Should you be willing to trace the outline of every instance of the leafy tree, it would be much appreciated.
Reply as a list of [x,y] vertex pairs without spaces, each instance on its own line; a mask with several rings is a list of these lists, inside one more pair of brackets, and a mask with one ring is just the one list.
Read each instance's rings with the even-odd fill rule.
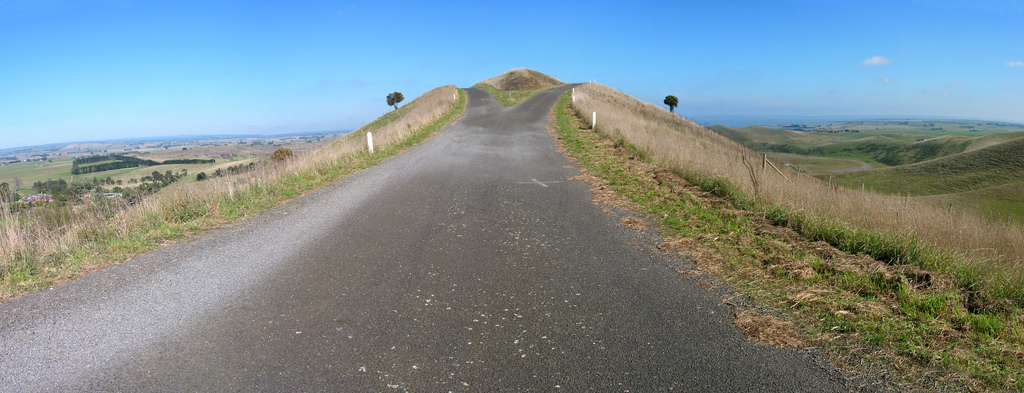
[[402,102],[404,99],[403,93],[397,91],[392,93],[387,96],[387,104],[390,106],[394,106],[396,111],[397,109],[398,103]]
[[668,106],[671,112],[675,113],[674,112],[674,108],[678,106],[679,103],[678,98],[673,95],[667,95],[664,100],[664,104]]
[[294,156],[293,151],[289,148],[279,148],[274,151],[271,157],[274,161],[281,162],[290,159]]
[[201,181],[206,180],[208,176],[204,173],[206,172],[201,172],[197,174],[196,179],[197,181]]

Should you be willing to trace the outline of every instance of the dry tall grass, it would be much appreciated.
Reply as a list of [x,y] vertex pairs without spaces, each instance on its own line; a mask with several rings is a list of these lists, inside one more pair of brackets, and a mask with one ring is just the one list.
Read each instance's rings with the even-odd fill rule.
[[[377,121],[371,122],[352,133],[353,137],[364,138],[367,132],[372,132],[375,145],[385,145],[404,140],[411,134],[419,130],[424,125],[434,121],[442,116],[455,105],[458,88],[452,85],[448,85],[431,90],[412,102],[382,117],[382,120],[389,122]],[[350,143],[347,138],[343,138],[338,141],[342,144]],[[356,147],[360,147],[357,143]]]
[[709,129],[660,107],[640,101],[623,93],[600,84],[585,84],[575,88],[575,107],[579,116],[589,123],[596,111],[596,129],[613,138],[622,138],[639,147],[654,161],[668,167],[676,167],[708,175],[724,177],[760,202],[774,203],[816,219],[841,223],[849,227],[888,235],[911,236],[941,251],[940,270],[955,274],[966,272],[986,287],[1021,300],[1024,287],[1024,232],[1020,226],[990,221],[969,213],[937,207],[911,199],[873,194],[836,187],[785,167],[780,167],[782,176],[770,167],[762,168],[762,156]]
[[268,208],[282,200],[297,196],[310,188],[336,179],[346,164],[366,156],[365,132],[372,129],[377,152],[402,141],[443,117],[457,105],[458,89],[450,85],[434,89],[396,111],[321,149],[280,163],[257,166],[255,170],[231,176],[212,178],[201,182],[187,181],[176,183],[132,206],[118,206],[116,202],[96,204],[73,212],[70,207],[31,209],[14,213],[6,206],[0,207],[0,300],[6,299],[21,291],[15,287],[35,287],[42,281],[57,281],[77,274],[76,269],[65,267],[65,263],[83,263],[86,269],[93,265],[117,262],[109,260],[96,261],[90,254],[99,252],[112,253],[126,258],[147,247],[132,244],[131,238],[138,237],[149,243],[171,235],[161,235],[162,231],[195,231]]

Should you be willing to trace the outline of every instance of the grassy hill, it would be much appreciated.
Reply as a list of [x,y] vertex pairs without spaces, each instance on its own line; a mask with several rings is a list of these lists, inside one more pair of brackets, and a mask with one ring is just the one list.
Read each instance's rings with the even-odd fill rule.
[[[994,134],[972,141],[971,146],[986,146],[967,150],[961,153],[915,164],[840,174],[832,178],[838,184],[855,189],[862,187],[878,192],[892,194],[908,193],[912,196],[927,196],[918,199],[937,205],[951,205],[976,212],[991,219],[1004,220],[1008,217],[1017,222],[1024,222],[1024,141],[1024,135],[1014,134]],[[1014,135],[1019,137],[1003,142],[998,141]]]
[[1021,137],[1024,137],[1024,132],[1010,132],[1004,133],[990,134],[973,139],[966,150],[970,151],[979,149],[1005,142]]
[[1024,181],[1020,181],[982,189],[957,193],[924,196],[915,198],[935,205],[944,206],[952,205],[957,208],[974,211],[978,214],[1000,222],[1006,220],[1019,224],[1024,223]]
[[564,85],[564,83],[553,77],[530,69],[518,68],[506,72],[502,74],[477,83],[474,87],[484,90],[494,97],[504,106],[511,106],[519,103],[538,93],[555,87]]
[[830,177],[839,184],[858,191],[861,187],[887,194],[907,193],[933,205],[944,206],[953,205],[1003,222],[1009,216],[1019,222],[1024,221],[1024,197],[1020,193],[1024,178],[1021,170],[1022,132],[1019,125],[998,123],[909,121],[851,122],[825,126],[803,126],[805,130],[753,126],[742,128],[715,126],[711,128],[753,150],[769,153],[769,157],[778,162],[823,179]]
[[710,128],[756,151],[782,153],[829,158],[854,159],[871,164],[894,166],[916,163],[964,152],[973,144],[993,144],[1006,139],[1002,134],[993,134],[983,141],[978,141],[978,137],[958,135],[947,135],[936,133],[930,136],[912,133],[858,132],[841,133],[809,132],[753,126],[744,128],[714,126]]
[[482,84],[490,85],[499,90],[530,90],[553,87],[561,85],[564,83],[555,78],[537,71],[523,68],[517,68],[480,82]]
[[834,178],[839,184],[858,189],[863,182],[867,188],[880,192],[893,194],[908,193],[915,195],[930,195],[968,192],[1018,182],[1024,180],[1024,136],[1009,141],[974,150],[946,156],[936,159],[897,167],[876,169],[839,175]]

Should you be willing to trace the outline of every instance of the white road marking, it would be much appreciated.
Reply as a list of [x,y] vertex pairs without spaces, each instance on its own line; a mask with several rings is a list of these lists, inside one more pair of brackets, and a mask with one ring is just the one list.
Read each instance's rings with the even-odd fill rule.
[[546,188],[549,187],[549,184],[562,183],[562,181],[540,181],[536,179],[532,178],[531,177],[530,182],[520,182],[517,184],[536,184]]

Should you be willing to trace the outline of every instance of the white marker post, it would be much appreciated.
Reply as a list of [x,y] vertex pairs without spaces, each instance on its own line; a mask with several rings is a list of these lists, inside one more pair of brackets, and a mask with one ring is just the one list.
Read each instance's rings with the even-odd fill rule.
[[572,102],[574,105],[575,101],[575,90],[576,89],[572,88]]
[[372,134],[371,132],[367,132],[367,139],[368,149],[370,154],[373,154],[374,150],[373,143]]
[[592,129],[596,129],[596,111],[592,113]]

